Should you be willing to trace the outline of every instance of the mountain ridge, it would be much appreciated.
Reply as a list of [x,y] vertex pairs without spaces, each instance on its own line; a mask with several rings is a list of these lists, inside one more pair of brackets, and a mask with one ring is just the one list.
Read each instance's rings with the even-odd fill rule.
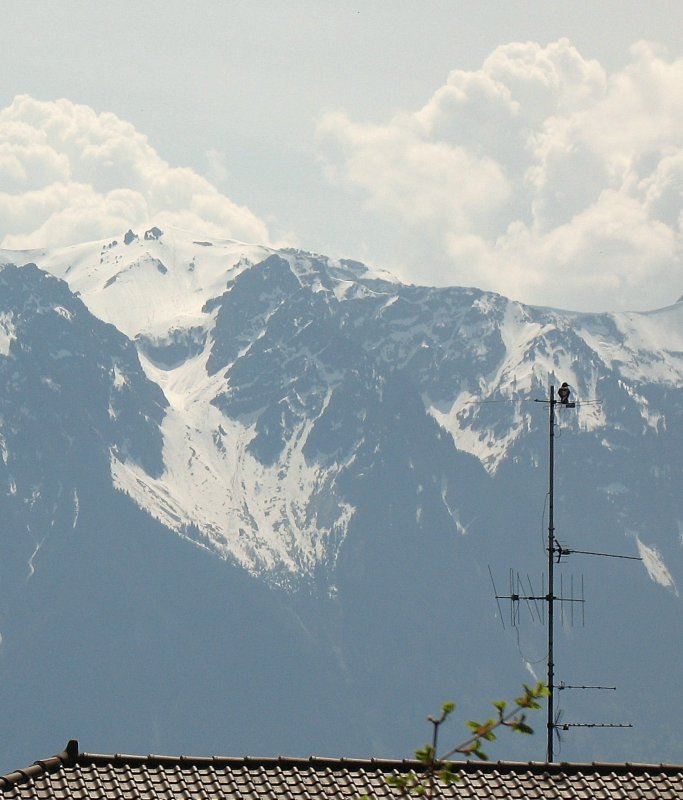
[[[542,630],[521,618],[510,632],[507,609],[496,606],[488,571],[504,589],[518,572],[538,588],[546,558],[544,544],[549,386],[569,382],[577,408],[556,410],[556,526],[563,547],[641,556],[623,572],[589,561],[581,565],[596,609],[624,622],[610,625],[609,648],[598,624],[558,631],[558,655],[568,682],[619,682],[642,732],[630,739],[613,732],[567,745],[569,753],[590,752],[593,758],[675,759],[677,745],[660,721],[682,692],[668,666],[680,657],[683,506],[678,487],[683,470],[680,387],[683,377],[683,304],[645,313],[591,314],[528,306],[476,289],[408,286],[353,262],[232,242],[209,242],[178,233],[158,231],[51,251],[0,252],[0,262],[34,265],[0,267],[0,445],[7,544],[0,615],[7,715],[28,740],[39,721],[25,711],[40,679],[25,658],[41,661],[23,631],[38,629],[93,696],[107,695],[105,675],[86,677],[74,654],[37,620],[44,606],[79,608],[86,595],[80,585],[91,561],[99,578],[94,611],[107,625],[85,624],[95,652],[85,660],[97,670],[96,651],[147,688],[135,717],[141,744],[155,736],[159,751],[256,747],[289,752],[325,741],[331,754],[410,754],[418,721],[456,688],[466,714],[476,717],[485,701],[539,675],[545,648]],[[79,720],[103,743],[89,746],[114,752],[134,746],[120,739],[130,728],[110,707],[111,724],[99,732],[74,679],[55,727]],[[125,660],[127,632],[157,646],[150,669]],[[581,696],[570,704],[580,720],[593,719],[593,703]],[[218,693],[231,706],[224,719],[209,709]],[[513,757],[535,758],[532,744],[511,744]],[[310,720],[299,733],[287,732],[286,715]],[[70,632],[69,646],[87,649],[89,638]],[[154,684],[169,658],[167,687]],[[277,714],[258,702],[264,687]],[[113,569],[123,597],[110,595]],[[203,658],[212,680],[197,680]],[[146,568],[164,562],[163,580]],[[172,663],[189,665],[192,652],[192,678]],[[624,710],[616,704],[610,715],[620,721]],[[174,628],[168,609],[185,623]]]
[[[135,343],[144,373],[167,397],[166,474],[149,476],[135,463],[112,457],[113,482],[172,529],[198,525],[207,544],[256,571],[310,572],[325,557],[323,539],[342,539],[354,509],[335,493],[338,468],[329,469],[330,454],[319,449],[321,440],[330,437],[337,402],[332,399],[350,362],[364,363],[362,372],[404,370],[419,387],[425,409],[452,438],[457,449],[472,454],[493,474],[531,423],[523,403],[544,396],[549,375],[567,380],[582,401],[577,413],[582,431],[604,430],[606,421],[598,395],[598,372],[629,378],[632,387],[644,381],[670,387],[683,381],[683,311],[676,305],[654,312],[595,315],[526,306],[486,291],[407,286],[359,265],[293,250],[281,252],[230,241],[213,243],[151,229],[141,238],[129,231],[123,245],[114,240],[34,254],[46,270],[65,280],[95,315],[115,326]],[[650,401],[631,387],[629,399],[649,426],[656,430],[666,415],[650,409]],[[488,425],[485,405],[510,400],[506,431]],[[326,493],[332,498],[324,524],[315,510]],[[284,395],[265,409],[258,406],[262,397],[275,391]],[[358,418],[355,442],[343,443],[349,459],[362,437]],[[224,520],[232,517],[240,522],[227,533]],[[291,482],[283,491],[283,459]],[[469,378],[462,376],[473,362],[478,373]],[[336,502],[340,512],[329,518],[329,509]],[[233,493],[227,507],[220,495]],[[575,367],[590,362],[590,371]],[[198,508],[196,497],[208,497]]]

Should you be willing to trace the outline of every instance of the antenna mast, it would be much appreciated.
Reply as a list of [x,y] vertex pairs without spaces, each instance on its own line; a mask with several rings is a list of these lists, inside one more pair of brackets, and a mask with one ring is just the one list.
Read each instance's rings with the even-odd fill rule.
[[553,762],[553,736],[555,728],[554,717],[554,590],[554,560],[555,546],[553,509],[554,495],[554,440],[555,408],[556,404],[554,386],[551,384],[549,391],[549,488],[548,541],[547,549],[548,553],[548,647],[547,684],[549,692],[547,706],[547,763]]
[[[559,565],[563,556],[575,553],[633,560],[642,560],[638,557],[567,548],[558,543],[555,537],[554,516],[554,463],[555,409],[557,405],[573,410],[578,404],[569,400],[571,392],[567,383],[562,383],[556,394],[554,386],[550,384],[548,400],[534,399],[535,403],[547,403],[549,408],[548,512],[547,557],[548,585],[546,594],[543,581],[540,595],[535,593],[529,579],[529,595],[523,591],[523,581],[510,570],[510,595],[499,595],[493,581],[493,573],[489,570],[496,600],[505,599],[511,601],[511,625],[516,626],[518,602],[523,600],[534,604],[528,608],[533,619],[535,612],[541,622],[541,617],[535,601],[542,601],[548,605],[547,670],[548,699],[547,704],[547,763],[554,762],[554,735],[559,729],[566,730],[577,727],[596,728],[618,728],[633,727],[629,724],[609,723],[558,723],[559,715],[555,711],[555,691],[567,688],[594,689],[613,689],[617,687],[593,686],[568,686],[563,682],[555,684],[554,644],[555,600],[560,601],[562,613],[565,604],[584,603],[582,578],[580,599],[575,597],[572,576],[570,597],[563,596],[562,575],[560,575],[560,595],[555,595],[555,559]],[[571,616],[573,622],[573,610]]]

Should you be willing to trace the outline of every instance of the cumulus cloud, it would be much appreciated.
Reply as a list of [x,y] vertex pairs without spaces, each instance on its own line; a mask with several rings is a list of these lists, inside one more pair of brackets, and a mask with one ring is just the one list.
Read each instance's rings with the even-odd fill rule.
[[59,246],[116,235],[130,227],[176,225],[200,234],[266,244],[270,240],[265,224],[249,210],[236,204],[222,194],[207,180],[189,169],[170,167],[133,126],[110,113],[97,114],[92,108],[65,100],[42,102],[27,96],[18,96],[8,108],[0,110],[0,246],[11,249]]
[[477,285],[529,302],[589,310],[653,308],[675,302],[683,292],[683,125],[683,59],[670,59],[654,46],[642,42],[632,48],[630,64],[611,75],[564,39],[544,46],[534,43],[514,43],[498,47],[476,71],[455,70],[420,110],[399,114],[382,124],[364,124],[338,112],[327,114],[318,125],[319,146],[329,177],[341,186],[361,192],[367,209],[422,238],[427,257],[412,265],[404,276],[416,282]]

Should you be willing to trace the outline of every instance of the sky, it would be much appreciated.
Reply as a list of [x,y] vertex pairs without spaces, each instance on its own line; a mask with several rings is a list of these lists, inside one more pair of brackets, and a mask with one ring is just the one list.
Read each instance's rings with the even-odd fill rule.
[[129,228],[174,226],[201,236],[296,247],[334,257],[356,259],[414,284],[477,286],[529,303],[585,311],[650,310],[675,303],[683,294],[683,4],[678,1],[449,0],[277,0],[131,1],[68,0],[36,2],[0,0],[3,65],[0,75],[0,248],[17,249],[60,246],[121,235]]

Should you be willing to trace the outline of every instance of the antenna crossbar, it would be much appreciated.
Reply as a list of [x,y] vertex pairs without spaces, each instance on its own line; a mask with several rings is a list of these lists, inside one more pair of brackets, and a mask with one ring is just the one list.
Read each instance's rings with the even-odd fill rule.
[[514,594],[510,595],[495,595],[496,599],[505,599],[513,601],[525,601],[540,600],[548,602],[552,600],[571,603],[584,603],[586,602],[584,598],[578,598],[564,597],[557,595],[552,595],[548,594],[542,595],[525,595]]
[[575,554],[591,555],[596,556],[612,558],[616,558],[630,560],[642,561],[641,557],[632,556],[620,554],[616,554],[593,551],[582,550],[570,548],[565,548],[558,544],[555,551],[557,554],[557,563],[564,556]]
[[[510,625],[516,628],[520,615],[519,603],[526,603],[531,619],[542,625],[546,624],[545,606],[557,602],[560,606],[562,623],[574,625],[574,604],[585,604],[583,578],[580,582],[580,593],[575,592],[574,576],[572,575],[566,591],[562,576],[560,576],[559,593],[547,591],[545,584],[545,575],[541,575],[541,592],[535,590],[530,575],[523,576],[510,569],[508,594],[502,594],[497,589],[489,568],[495,597],[502,623],[503,617],[499,600],[506,600],[511,603],[510,614]],[[583,611],[580,619],[584,622]],[[570,613],[564,609],[571,609]]]
[[560,691],[567,689],[592,690],[616,690],[616,686],[588,685],[572,685],[561,682],[554,687]]
[[567,730],[571,728],[633,728],[633,723],[554,723],[553,728],[564,730]]

